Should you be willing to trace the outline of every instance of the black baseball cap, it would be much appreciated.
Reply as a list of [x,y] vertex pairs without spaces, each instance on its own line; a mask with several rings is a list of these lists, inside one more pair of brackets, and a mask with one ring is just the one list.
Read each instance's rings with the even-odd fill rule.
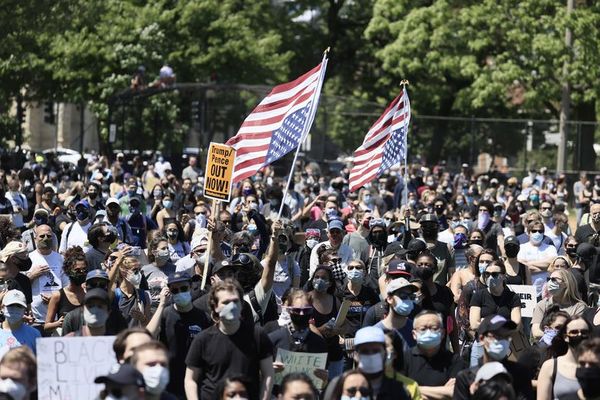
[[513,330],[517,328],[517,324],[511,320],[508,320],[504,317],[500,315],[490,315],[482,320],[478,329],[478,334],[485,334],[489,332],[497,332],[501,330]]
[[386,274],[392,276],[392,278],[400,277],[404,277],[408,279],[412,278],[411,270],[415,268],[415,264],[411,262],[401,259],[394,259],[389,262]]
[[142,374],[135,368],[129,364],[122,364],[117,371],[104,376],[99,376],[93,381],[98,384],[104,383],[105,384],[109,383],[119,385],[134,385],[141,388],[145,387],[145,382]]
[[400,242],[396,241],[395,242],[389,243],[384,252],[383,256],[386,257],[390,255],[394,254],[402,250],[402,246]]
[[407,247],[407,252],[414,253],[419,253],[426,250],[427,246],[425,242],[419,239],[411,239]]
[[436,215],[431,213],[426,213],[428,214],[424,214],[420,219],[419,222],[422,226],[423,223],[433,223],[437,224],[438,223],[438,219]]
[[89,271],[86,276],[86,281],[97,278],[100,279],[109,280],[109,278],[108,274],[104,271],[100,269],[95,269],[90,271]]
[[99,288],[94,288],[86,292],[84,299],[84,304],[87,304],[89,300],[95,299],[99,299],[106,303],[107,304],[109,303],[109,299],[107,290]]
[[176,272],[168,276],[168,285],[181,282],[190,282],[191,278],[190,275],[185,272]]
[[516,236],[509,236],[505,238],[504,242],[504,246],[511,245],[520,246],[520,243]]

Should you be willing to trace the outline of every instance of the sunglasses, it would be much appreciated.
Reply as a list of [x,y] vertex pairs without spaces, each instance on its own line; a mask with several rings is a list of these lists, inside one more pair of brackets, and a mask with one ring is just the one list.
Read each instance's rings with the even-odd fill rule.
[[289,313],[295,314],[306,315],[311,315],[313,311],[312,307],[286,307]]
[[361,270],[363,269],[362,265],[348,265],[347,268],[349,271],[352,270],[356,269]]
[[484,277],[490,277],[497,278],[501,276],[503,274],[499,272],[484,272]]
[[560,283],[564,281],[560,278],[556,277],[548,277],[547,280],[549,282]]
[[532,230],[531,233],[544,233],[544,230],[536,229],[534,230]]
[[181,286],[183,287],[175,288],[169,288],[169,291],[172,293],[170,294],[175,294],[187,292],[189,291],[189,286]]
[[234,255],[233,254],[231,261],[232,264],[235,264],[240,265],[238,264],[245,265],[252,264],[252,260],[247,254],[243,253],[238,253]]
[[38,238],[42,239],[47,238],[52,238],[52,235],[50,234],[40,234],[39,233]]
[[370,397],[372,394],[372,390],[367,387],[361,386],[359,387],[351,387],[344,390],[352,397],[355,397],[356,393],[360,392],[361,396],[364,397]]

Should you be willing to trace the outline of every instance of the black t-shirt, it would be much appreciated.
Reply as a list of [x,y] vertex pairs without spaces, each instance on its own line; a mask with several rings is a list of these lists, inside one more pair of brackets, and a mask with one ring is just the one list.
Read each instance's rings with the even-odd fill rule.
[[488,316],[496,314],[503,316],[508,320],[510,320],[512,308],[521,306],[519,295],[506,288],[504,290],[500,296],[494,296],[489,292],[487,288],[479,289],[474,293],[469,306],[481,307],[481,317],[482,319]]
[[327,353],[327,345],[323,337],[316,334],[309,329],[307,333],[297,332],[291,333],[287,326],[284,326],[267,334],[272,343],[274,350],[274,356],[276,356],[277,350],[279,348],[290,351],[312,353]]
[[379,302],[379,297],[373,289],[363,284],[360,291],[357,295],[352,294],[348,288],[346,283],[343,288],[342,296],[342,300],[347,300],[351,302],[347,313],[345,327],[349,329],[347,331],[349,337],[353,337],[357,330],[361,328],[366,314],[369,308]]
[[14,288],[20,290],[25,296],[28,305],[32,303],[32,289],[30,280],[27,276],[20,272],[13,279],[16,283],[18,287]]
[[592,228],[590,224],[586,224],[578,227],[575,233],[575,238],[577,241],[577,243],[581,243],[588,242],[588,238],[596,234],[596,231]]
[[502,227],[497,223],[490,221],[487,226],[483,230],[485,235],[484,242],[484,248],[488,248],[497,251],[498,249],[497,240],[498,236],[503,236]]
[[[501,362],[512,377],[513,385],[518,400],[532,400],[536,397],[531,384],[531,375],[529,369],[518,363],[506,359]],[[456,379],[453,396],[453,400],[460,400],[471,399],[470,386],[474,380],[479,367],[475,367],[459,372]]]
[[453,304],[453,295],[451,291],[447,286],[443,286],[437,283],[435,283],[437,289],[435,294],[431,295],[429,299],[423,302],[423,309],[432,310],[441,313],[444,317],[444,323],[446,324],[448,316],[452,315],[451,309]]
[[585,279],[584,270],[583,270],[579,268],[571,268],[567,270],[570,271],[574,278],[577,284],[577,288],[581,298],[583,299],[587,299],[587,284]]
[[446,384],[450,378],[454,378],[466,366],[460,355],[452,353],[442,347],[430,360],[422,354],[417,346],[404,353],[404,374],[415,381],[421,386],[442,386]]
[[600,312],[600,308],[596,307],[593,308],[589,307],[584,310],[584,311],[582,315],[583,317],[589,324],[592,328],[591,336],[594,337],[600,337],[600,325],[594,325],[593,321],[597,312]]
[[185,361],[187,366],[199,369],[199,378],[198,382],[199,398],[212,400],[217,383],[226,376],[241,374],[249,378],[248,394],[251,400],[259,399],[260,375],[260,361],[266,358],[272,359],[273,346],[267,335],[263,332],[262,328],[247,324],[242,324],[237,332],[232,335],[226,335],[220,331],[217,324],[201,332],[193,339]]
[[203,330],[208,328],[213,324],[207,318],[204,311],[194,307],[188,312],[177,312],[172,304],[163,310],[160,323],[160,341],[166,345],[169,350],[170,381],[167,390],[175,394],[183,396],[185,394],[183,389],[186,365],[182,362],[187,354],[194,337]]

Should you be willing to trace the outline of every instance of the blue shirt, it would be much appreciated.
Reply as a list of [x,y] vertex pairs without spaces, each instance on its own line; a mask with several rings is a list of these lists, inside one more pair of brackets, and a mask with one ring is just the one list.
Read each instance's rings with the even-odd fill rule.
[[4,329],[0,329],[0,348],[11,348],[19,347],[23,345],[30,347],[31,350],[36,354],[36,339],[41,336],[40,332],[34,328],[23,323],[20,327],[15,330]]

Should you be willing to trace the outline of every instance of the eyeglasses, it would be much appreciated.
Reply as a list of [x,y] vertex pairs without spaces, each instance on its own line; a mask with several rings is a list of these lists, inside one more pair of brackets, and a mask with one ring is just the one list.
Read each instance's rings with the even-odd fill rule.
[[587,329],[574,329],[568,332],[567,331],[567,336],[583,336],[587,337],[589,334],[589,330]]
[[350,387],[343,390],[348,393],[349,396],[354,397],[355,397],[356,393],[360,391],[361,397],[370,397],[372,394],[372,390],[367,387],[363,386],[358,386],[356,387]]
[[488,277],[497,278],[503,275],[501,272],[484,272],[484,277]]
[[549,282],[559,283],[563,282],[563,279],[558,277],[548,277],[547,280]]
[[187,292],[189,291],[189,286],[181,286],[183,287],[175,288],[169,288],[169,291],[172,293],[170,294],[175,294]]

